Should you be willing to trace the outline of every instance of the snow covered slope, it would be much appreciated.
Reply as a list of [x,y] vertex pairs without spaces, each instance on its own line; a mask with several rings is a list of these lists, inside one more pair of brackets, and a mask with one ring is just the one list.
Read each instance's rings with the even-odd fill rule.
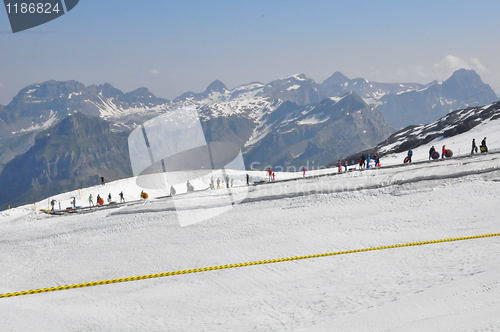
[[[250,187],[247,200],[215,218],[186,227],[179,227],[176,212],[166,198],[134,202],[141,190],[133,178],[82,190],[76,205],[85,205],[89,193],[116,196],[123,189],[127,203],[112,209],[98,209],[91,213],[56,216],[33,212],[33,204],[0,213],[0,294],[70,284],[210,266],[475,235],[499,233],[497,205],[500,198],[500,153],[486,154],[337,174],[333,169],[311,171],[304,180],[298,173],[277,173],[277,180],[290,180]],[[500,237],[385,250],[223,270],[0,299],[3,331],[132,331],[143,330],[174,331],[295,331],[496,331],[500,329]],[[197,211],[208,211],[217,199],[218,190],[184,194],[179,186],[179,198],[192,202]],[[236,192],[245,186],[244,173],[232,171]],[[65,207],[78,192],[71,192],[54,197]],[[148,189],[150,197],[165,196],[166,188]],[[198,189],[206,187],[210,178],[201,178],[192,184]],[[492,150],[500,135],[491,131],[488,137]],[[251,181],[265,179],[265,172],[252,172]],[[45,200],[36,204],[38,208],[47,206]],[[451,146],[451,137],[440,140]],[[396,155],[394,163],[401,163]]]
[[[500,150],[500,138],[497,133],[500,126],[500,101],[489,105],[478,107],[473,107],[452,112],[438,120],[426,125],[410,126],[395,133],[374,147],[346,157],[352,164],[356,163],[361,154],[370,155],[378,153],[383,156],[382,161],[383,165],[401,164],[406,156],[409,148],[413,150],[413,161],[429,160],[429,149],[433,146],[440,153],[443,145],[448,149],[452,150],[455,156],[460,155],[467,156],[471,154],[472,146],[472,140],[475,139],[477,147],[486,136],[487,145],[490,151]],[[332,161],[328,167],[336,167],[336,161]]]

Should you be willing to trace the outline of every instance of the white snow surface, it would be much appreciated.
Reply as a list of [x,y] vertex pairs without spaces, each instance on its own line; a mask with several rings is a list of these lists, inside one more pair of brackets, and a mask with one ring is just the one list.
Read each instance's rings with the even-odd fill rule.
[[[154,199],[167,193],[165,188],[145,189],[151,199],[135,202],[142,188],[131,178],[55,196],[65,209],[74,195],[78,205],[86,206],[88,194],[117,197],[122,189],[128,202],[112,209],[100,208],[93,212],[58,216],[35,212],[33,204],[0,212],[0,294],[65,285],[195,268],[449,238],[495,233],[500,233],[497,205],[500,199],[500,153],[466,156],[465,146],[474,135],[478,143],[487,132],[490,148],[500,145],[500,134],[491,131],[492,124],[483,124],[473,132],[435,142],[453,148],[457,157],[435,161],[401,165],[402,154],[382,159],[382,168],[336,174],[336,169],[308,171],[304,179],[300,173],[276,172],[278,182],[248,187],[247,201],[216,217],[187,227],[180,227],[168,198]],[[1,331],[383,331],[500,331],[500,237],[486,238],[366,252],[174,276],[0,299]],[[194,213],[215,208],[222,190],[207,190],[183,195],[184,186],[177,185],[178,199],[191,204]],[[245,171],[227,171],[235,181],[234,193],[245,190]],[[208,187],[210,175],[200,175],[192,182],[196,190]],[[415,148],[414,161],[426,160],[428,147]],[[265,172],[249,172],[252,182],[266,179]],[[37,208],[46,208],[48,199],[37,203]]]

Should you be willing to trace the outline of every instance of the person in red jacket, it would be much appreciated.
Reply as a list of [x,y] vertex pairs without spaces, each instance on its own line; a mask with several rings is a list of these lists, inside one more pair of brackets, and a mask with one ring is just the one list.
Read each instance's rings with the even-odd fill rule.
[[442,154],[441,158],[444,158],[447,150],[446,149],[444,144],[442,147]]
[[272,168],[269,168],[268,171],[269,181],[272,181],[272,176],[273,172]]

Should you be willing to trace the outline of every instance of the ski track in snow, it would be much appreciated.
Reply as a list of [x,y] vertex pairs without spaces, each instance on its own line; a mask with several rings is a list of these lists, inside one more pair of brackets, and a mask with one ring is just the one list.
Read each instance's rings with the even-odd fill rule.
[[[250,187],[246,201],[218,217],[182,228],[169,199],[130,202],[112,209],[97,209],[91,213],[57,216],[34,213],[31,205],[0,212],[0,293],[5,293],[93,281],[236,263],[499,232],[498,203],[500,196],[499,153],[454,159],[299,179],[301,174],[278,173],[278,178],[288,181]],[[2,331],[362,331],[500,331],[500,238],[489,238],[376,251],[199,273],[1,299]],[[127,200],[135,199],[141,190],[131,178],[81,190],[77,205],[85,205],[88,194],[117,197],[122,189]],[[180,203],[196,202],[195,207],[215,205],[222,191],[215,190],[178,196]],[[235,192],[243,189],[245,172],[227,171],[235,180]],[[56,196],[65,208],[77,191]],[[206,188],[210,175],[192,182],[197,189]],[[404,154],[383,159],[384,165],[400,163]],[[165,188],[147,189],[152,197],[165,195]],[[265,172],[251,172],[252,181],[266,178]],[[308,172],[312,177],[334,171],[330,169]],[[45,199],[36,205],[43,208],[48,203]]]

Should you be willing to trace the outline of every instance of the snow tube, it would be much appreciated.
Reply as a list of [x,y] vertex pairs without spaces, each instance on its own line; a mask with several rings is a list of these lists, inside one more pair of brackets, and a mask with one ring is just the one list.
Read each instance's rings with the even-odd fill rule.
[[104,204],[104,200],[101,198],[97,201],[98,205],[103,205]]
[[403,162],[406,164],[407,163],[410,161],[410,157],[408,155],[404,160]]
[[432,153],[431,156],[432,159],[439,159],[440,155],[437,151],[436,151]]
[[146,199],[148,198],[148,194],[144,192],[142,193],[141,194],[141,198]]
[[484,146],[480,146],[480,150],[482,153],[486,152],[486,147]]
[[453,154],[452,150],[447,149],[444,154],[445,154],[445,157],[449,158],[453,156]]

